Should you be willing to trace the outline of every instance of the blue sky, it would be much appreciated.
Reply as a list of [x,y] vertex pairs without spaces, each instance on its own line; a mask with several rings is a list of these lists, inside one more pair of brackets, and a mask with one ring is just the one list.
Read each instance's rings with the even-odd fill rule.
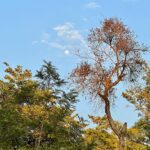
[[[3,62],[6,61],[13,66],[15,66],[19,64],[30,69],[34,72],[41,66],[43,60],[50,60],[58,69],[62,76],[66,78],[68,74],[76,65],[79,60],[72,55],[75,49],[81,48],[86,49],[86,39],[90,29],[99,26],[101,21],[105,18],[114,17],[118,17],[134,31],[138,37],[136,38],[142,43],[144,43],[149,46],[150,40],[149,36],[150,34],[150,1],[148,0],[74,0],[76,1],[70,0],[12,0],[14,1],[7,0],[3,1],[1,0],[0,3],[0,65],[1,77],[3,74]],[[114,118],[124,122],[127,121],[130,127],[137,119],[137,114],[134,110],[133,106],[129,105],[123,99],[119,98],[117,101],[116,105],[112,110]],[[80,98],[82,101],[77,104],[77,109],[80,115],[87,118],[87,114],[99,115],[98,111],[94,111],[94,109],[89,102],[84,100],[84,98]],[[150,55],[149,54],[144,58],[148,60]],[[103,109],[101,109],[102,113]]]

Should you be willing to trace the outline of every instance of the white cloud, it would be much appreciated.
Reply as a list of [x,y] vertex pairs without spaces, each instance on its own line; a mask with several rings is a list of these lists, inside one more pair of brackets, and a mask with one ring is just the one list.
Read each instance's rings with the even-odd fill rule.
[[50,38],[50,34],[46,32],[44,32],[43,34],[42,32],[41,39],[40,40],[36,40],[32,41],[32,45],[43,43],[41,44],[49,44]]
[[61,24],[54,27],[53,29],[55,32],[54,38],[53,39],[50,35],[50,33],[46,32],[42,33],[41,38],[41,39],[37,41],[33,41],[32,43],[33,45],[37,43],[46,45],[50,47],[61,51],[66,55],[72,54],[75,50],[82,49],[86,49],[88,47],[86,42],[83,36],[80,31],[81,30],[76,29],[73,23],[69,22],[68,22]]
[[102,7],[96,2],[90,2],[86,4],[85,5],[86,8],[92,8],[90,9]]
[[49,45],[54,48],[58,49],[63,50],[65,55],[69,55],[70,53],[69,49],[66,49],[70,47],[68,47],[63,45],[57,42],[50,42]]
[[69,22],[67,22],[61,25],[57,25],[59,26],[54,27],[54,29],[57,33],[58,36],[65,39],[70,40],[81,40],[82,42],[83,38],[79,31],[75,29],[73,24]]
[[[56,31],[58,38],[63,39],[67,41],[67,43],[69,43],[73,44],[74,46],[76,45],[87,47],[87,46],[86,42],[84,38],[80,32],[80,31],[75,28],[73,24],[74,23],[67,22],[61,25],[59,25],[53,28],[54,30],[55,31]],[[67,44],[67,48],[68,46],[70,47],[70,45]],[[72,45],[71,46],[72,47]]]
[[88,49],[88,46],[86,41],[80,31],[81,30],[76,29],[73,23],[67,22],[66,23],[59,25],[58,25],[52,29],[56,32],[57,38],[57,42],[53,42],[56,43],[51,45],[52,46],[54,46],[58,48],[59,49],[63,50],[65,55],[74,54],[76,54],[79,49],[81,49],[83,51]]

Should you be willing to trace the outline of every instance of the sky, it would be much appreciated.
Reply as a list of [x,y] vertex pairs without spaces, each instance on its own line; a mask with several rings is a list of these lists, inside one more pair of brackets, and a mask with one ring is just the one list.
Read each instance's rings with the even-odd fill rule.
[[[105,18],[117,17],[123,21],[130,29],[134,31],[138,41],[149,46],[150,40],[149,36],[150,34],[150,1],[148,0],[12,0],[6,0],[4,1],[0,0],[0,74],[2,79],[4,66],[2,62],[7,61],[12,66],[20,65],[33,71],[33,75],[37,69],[39,69],[43,62],[43,60],[51,61],[57,68],[63,78],[67,78],[72,69],[79,63],[79,59],[73,55],[77,49],[87,49],[87,39],[90,29],[100,26],[101,21]],[[127,103],[125,100],[120,97],[116,101],[116,105],[112,107],[112,113],[114,118],[122,122],[128,121],[128,126],[132,126],[138,118],[137,113],[132,105]],[[80,96],[80,101],[77,105],[77,111],[83,118],[87,119],[88,114],[97,115],[102,114],[104,111],[102,107],[99,109],[95,109],[93,105],[89,101],[84,99],[84,97]],[[150,53],[143,57],[149,62]],[[121,91],[125,90],[123,85]]]

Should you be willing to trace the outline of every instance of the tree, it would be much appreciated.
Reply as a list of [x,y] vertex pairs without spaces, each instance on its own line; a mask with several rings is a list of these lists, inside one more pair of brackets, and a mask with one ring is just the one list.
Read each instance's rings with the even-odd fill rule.
[[74,113],[75,109],[74,105],[77,101],[77,93],[72,90],[68,92],[62,91],[61,94],[56,93],[53,91],[53,87],[47,87],[42,88],[37,81],[32,79],[32,73],[28,70],[24,70],[20,65],[15,68],[10,67],[6,62],[6,71],[5,69],[6,74],[3,80],[0,80],[0,149],[43,149],[56,150],[61,148],[68,150],[75,150],[73,149],[81,150],[83,145],[83,141],[82,134],[84,126],[84,121],[80,121],[81,119]]
[[131,88],[122,93],[123,97],[127,99],[128,101],[134,105],[136,109],[140,111],[140,113],[146,117],[148,119],[150,119],[150,68],[148,67],[146,67],[146,75],[144,75],[143,80],[144,78],[144,83],[145,85],[142,84],[142,85],[137,86],[133,88]]
[[[84,136],[85,146],[85,150],[114,150],[119,149],[118,141],[117,136],[113,133],[111,127],[110,129],[109,123],[106,116],[101,117],[95,116],[89,116],[89,117],[96,126],[91,128],[87,128],[85,131]],[[128,150],[146,150],[146,146],[142,141],[143,137],[143,133],[144,133],[141,129],[134,126],[133,127],[128,129],[128,136],[127,136],[125,149]],[[123,125],[120,122],[116,121],[115,122],[116,126],[118,126],[119,128]],[[134,140],[137,139],[139,140]]]
[[44,60],[44,63],[39,71],[38,69],[37,72],[35,76],[36,77],[40,80],[40,84],[42,88],[51,88],[55,86],[59,86],[57,87],[61,86],[66,83],[63,79],[61,79],[59,74],[58,74],[56,70],[57,70],[52,64],[51,62],[48,62]]
[[134,145],[137,144],[138,144],[142,146],[146,149],[147,146],[147,149],[150,144],[150,127],[149,123],[148,125],[147,122],[146,118],[142,118],[140,119],[135,123],[133,127],[128,130],[128,134],[127,137],[130,142],[131,144],[131,141]]
[[140,116],[142,116],[142,118],[135,124],[133,128],[139,130],[141,134],[140,136],[136,136],[136,138],[134,140],[138,142],[144,143],[148,145],[150,145],[150,68],[148,67],[146,67],[146,75],[144,75],[143,80],[144,78],[144,83],[142,85],[132,88],[131,88],[127,90],[122,94],[124,98],[126,98],[129,102],[135,106],[136,110],[138,110]]
[[84,135],[85,146],[85,150],[109,150],[107,149],[113,150],[118,148],[117,137],[113,134],[112,133],[108,122],[106,116],[101,117],[93,116],[89,116],[89,117],[96,126],[91,128],[86,129]]
[[77,89],[84,91],[94,99],[97,99],[103,102],[105,106],[105,112],[111,128],[117,136],[119,140],[120,150],[124,149],[125,143],[125,139],[127,132],[127,123],[124,123],[122,127],[118,128],[115,124],[110,111],[111,104],[115,96],[115,92],[114,94],[115,89],[118,85],[124,81],[135,82],[138,78],[142,72],[145,61],[141,57],[142,53],[147,50],[144,46],[139,44],[135,39],[133,34],[120,20],[113,18],[109,19],[105,19],[103,22],[101,27],[94,29],[92,29],[90,33],[88,38],[89,46],[89,53],[85,56],[79,56],[83,59],[81,63],[73,70],[71,74],[71,78]]

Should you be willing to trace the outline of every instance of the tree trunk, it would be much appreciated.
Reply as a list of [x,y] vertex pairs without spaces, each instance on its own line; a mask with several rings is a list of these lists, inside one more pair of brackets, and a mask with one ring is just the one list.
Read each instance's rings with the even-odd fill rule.
[[111,115],[110,108],[110,100],[109,102],[108,98],[105,97],[104,99],[105,103],[105,111],[109,124],[111,128],[118,138],[119,142],[119,150],[124,150],[125,146],[125,138],[127,134],[127,123],[124,123],[124,124],[121,129],[116,126],[114,121]]
[[123,136],[122,135],[119,139],[119,150],[124,150],[125,146],[125,137]]
[[105,102],[105,113],[107,117],[109,124],[111,128],[118,137],[119,137],[119,131],[116,125],[115,124],[113,119],[111,115],[110,108],[110,103],[108,99],[109,98],[105,98],[104,100]]

